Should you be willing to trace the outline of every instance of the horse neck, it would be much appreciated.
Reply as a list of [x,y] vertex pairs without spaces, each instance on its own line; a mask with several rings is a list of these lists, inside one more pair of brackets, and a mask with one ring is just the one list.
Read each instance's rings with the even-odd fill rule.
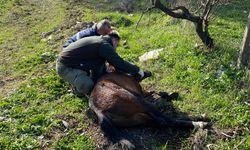
[[137,82],[134,78],[123,73],[112,72],[114,73],[109,73],[102,77],[101,80],[107,80],[112,82],[133,93],[137,95],[142,95],[143,91],[142,93],[142,88],[138,81]]

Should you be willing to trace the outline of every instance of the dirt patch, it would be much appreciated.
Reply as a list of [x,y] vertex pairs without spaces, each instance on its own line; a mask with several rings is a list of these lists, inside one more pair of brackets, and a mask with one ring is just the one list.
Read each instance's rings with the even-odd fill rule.
[[199,150],[204,149],[206,140],[207,140],[208,132],[208,130],[198,130],[190,139],[192,143],[191,148],[195,150]]
[[5,81],[0,81],[0,88],[3,88],[5,84]]
[[[186,139],[190,137],[191,131],[175,130],[177,129],[168,128],[164,128],[160,129],[145,127],[137,127],[133,128],[125,129],[120,129],[126,133],[133,139],[132,143],[135,144],[137,149],[140,150],[153,150],[157,148],[157,147],[166,146],[167,148],[174,149],[181,149],[181,146],[182,140]],[[110,144],[104,136],[99,127],[98,124],[93,123],[92,125],[91,123],[88,129],[82,133],[87,133],[94,142],[96,145],[97,149],[102,150],[107,149],[110,145],[108,144]]]

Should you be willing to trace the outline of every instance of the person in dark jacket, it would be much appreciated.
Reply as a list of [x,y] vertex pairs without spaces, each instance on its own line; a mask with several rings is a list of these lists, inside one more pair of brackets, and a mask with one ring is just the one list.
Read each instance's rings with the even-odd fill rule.
[[107,35],[111,30],[111,24],[109,20],[105,19],[97,23],[98,24],[93,25],[93,27],[82,30],[77,33],[71,37],[69,39],[64,45],[63,48],[65,48],[71,44],[71,43],[75,42],[80,39],[86,37],[90,36],[94,36]]
[[58,59],[57,64],[57,72],[63,79],[71,84],[74,88],[74,93],[80,96],[90,93],[97,79],[105,73],[105,62],[107,62],[113,66],[117,69],[135,76],[138,75],[143,79],[144,73],[139,67],[128,62],[124,60],[116,53],[116,49],[119,44],[120,38],[119,34],[115,31],[111,31],[109,35],[103,36],[94,36],[83,38],[72,43],[61,52]]

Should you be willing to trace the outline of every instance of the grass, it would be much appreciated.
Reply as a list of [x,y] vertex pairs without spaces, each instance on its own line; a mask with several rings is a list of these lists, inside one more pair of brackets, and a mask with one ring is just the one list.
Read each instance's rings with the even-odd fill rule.
[[[111,11],[108,6],[103,10],[93,9],[99,1],[73,3],[69,1],[34,1],[10,0],[8,1],[0,1],[0,28],[0,55],[1,59],[0,76],[1,83],[0,94],[0,149],[95,149],[94,141],[90,137],[90,133],[82,134],[90,125],[91,120],[87,119],[85,112],[88,107],[87,98],[80,99],[69,92],[69,85],[61,80],[55,71],[55,60],[63,42],[76,31],[71,28],[63,27],[69,23],[74,25],[76,21],[97,21],[104,18],[112,20],[112,26],[120,32],[122,39],[127,41],[126,45],[121,45],[118,51],[123,58],[153,72],[153,76],[142,83],[146,89],[153,89],[158,91],[179,92],[181,96],[180,100],[174,102],[174,106],[180,111],[193,116],[205,113],[212,119],[214,131],[209,134],[204,145],[215,144],[217,149],[249,149],[250,145],[249,132],[249,105],[245,103],[250,100],[250,76],[248,71],[235,67],[248,14],[241,11],[249,11],[250,4],[247,0],[241,1],[236,0],[215,10],[215,17],[210,26],[210,32],[217,46],[211,51],[203,47],[195,47],[196,43],[201,43],[194,31],[193,25],[189,22],[172,19],[160,12],[156,11],[144,15],[137,28],[135,26],[141,14],[140,12],[134,12],[133,15]],[[138,57],[149,50],[164,48],[158,59],[142,63],[138,61]],[[172,149],[169,145],[162,145],[152,139],[152,149]],[[188,138],[181,141],[181,148],[190,150],[191,140]],[[41,35],[54,29],[58,30],[45,37]],[[233,136],[233,138],[222,136],[222,132]],[[104,1],[103,6],[107,5]],[[41,56],[46,53],[45,57]]]

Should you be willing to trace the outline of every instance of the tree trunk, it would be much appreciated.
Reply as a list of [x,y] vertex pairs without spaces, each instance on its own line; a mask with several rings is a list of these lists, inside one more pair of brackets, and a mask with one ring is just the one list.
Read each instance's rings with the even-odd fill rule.
[[245,66],[250,68],[250,14],[249,12],[247,27],[246,25],[245,33],[243,38],[243,42],[242,49],[241,49],[238,61],[238,66]]

